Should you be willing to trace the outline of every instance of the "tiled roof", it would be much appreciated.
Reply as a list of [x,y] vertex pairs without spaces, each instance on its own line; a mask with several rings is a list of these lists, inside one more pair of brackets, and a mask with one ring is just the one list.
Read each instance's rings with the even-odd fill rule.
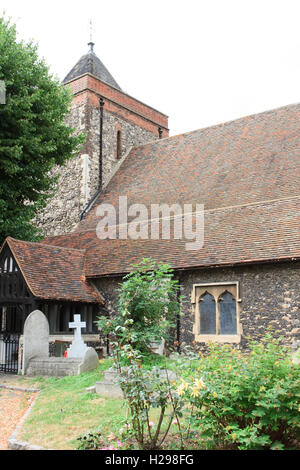
[[128,156],[103,192],[94,203],[94,207],[78,227],[77,231],[94,229],[99,221],[95,214],[99,203],[109,203],[118,208],[118,196],[127,196],[129,205],[139,203],[149,206],[155,203],[204,204],[206,210],[277,199],[300,195],[300,103],[208,128],[156,141],[134,148]]
[[86,278],[126,273],[130,271],[130,266],[141,261],[144,257],[171,264],[172,268],[183,269],[205,267],[259,263],[274,261],[283,261],[300,258],[300,196],[295,198],[262,203],[211,210],[206,211],[204,215],[205,226],[204,235],[204,246],[199,250],[187,251],[185,245],[188,240],[118,240],[98,240],[94,230],[47,239],[47,243],[58,244],[66,244],[77,247],[84,246],[86,250],[84,271]]
[[122,90],[118,84],[110,73],[101,61],[93,51],[89,51],[87,54],[83,55],[63,80],[63,83],[66,83],[87,73],[92,75],[111,86],[119,90]]
[[83,274],[84,255],[84,251],[75,249],[50,246],[40,243],[24,242],[8,237],[6,240],[24,277],[29,288],[34,296],[40,299],[50,300],[73,301],[92,303],[103,303],[103,300],[98,291],[87,282]]
[[[300,190],[300,176],[299,127],[300,105],[296,104],[236,120],[220,125],[165,139],[134,148],[95,203],[85,219],[79,224],[75,233],[65,236],[48,239],[45,243],[86,249],[84,274],[89,277],[128,272],[131,264],[149,256],[169,263],[175,268],[185,268],[272,261],[300,258]],[[111,204],[118,208],[118,196],[127,196],[129,205],[142,202],[148,209],[151,204],[204,204],[205,214],[205,246],[199,251],[185,251],[186,240],[97,240],[96,227],[100,219],[96,215],[97,206],[101,203]]]

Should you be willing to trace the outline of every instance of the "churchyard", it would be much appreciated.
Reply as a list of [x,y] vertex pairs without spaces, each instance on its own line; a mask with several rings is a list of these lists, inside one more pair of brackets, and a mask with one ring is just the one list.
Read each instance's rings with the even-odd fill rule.
[[[299,147],[299,104],[293,104],[188,132],[170,136],[168,116],[125,93],[97,56],[90,37],[89,48],[59,84],[43,61],[39,60],[37,47],[18,41],[16,27],[3,16],[0,20],[0,275],[0,449],[100,450],[300,450],[300,314]],[[195,94],[191,106],[198,108]]]
[[[0,380],[0,385],[37,393],[28,414],[14,436],[14,443],[22,442],[47,449],[113,450],[196,449],[262,450],[299,449],[300,423],[300,394],[299,353],[293,354],[285,347],[280,336],[271,327],[260,341],[248,339],[248,351],[242,351],[234,345],[209,342],[205,353],[190,346],[183,347],[179,353],[172,337],[172,319],[178,308],[177,297],[178,284],[168,266],[157,266],[151,272],[145,263],[127,276],[119,292],[120,315],[114,317],[100,316],[97,323],[104,336],[110,335],[111,355],[99,359],[94,349],[86,346],[80,332],[86,325],[77,314],[69,325],[74,331],[74,337],[65,357],[49,357],[49,325],[46,316],[41,311],[34,311],[27,317],[24,328],[22,375]],[[153,338],[166,340],[164,354],[153,353]]]
[[[235,449],[243,446],[250,437],[245,435],[248,428],[244,428],[245,439],[241,433],[238,442],[239,426],[247,408],[249,414],[274,423],[287,420],[286,427],[299,432],[299,382],[297,387],[296,373],[299,377],[299,366],[293,366],[289,357],[288,363],[282,356],[281,365],[275,360],[270,351],[263,357],[264,369],[256,362],[257,370],[253,368],[255,362],[241,357],[240,353],[227,351],[227,358],[224,350],[212,351],[212,356],[209,361],[204,358],[167,359],[157,356],[147,358],[141,370],[147,375],[153,366],[163,367],[164,362],[168,369],[182,374],[172,389],[183,402],[182,408],[177,410],[181,431],[176,420],[172,418],[169,432],[161,448],[170,449],[181,449],[180,431],[183,434],[185,449],[197,449],[216,448]],[[111,448],[121,450],[139,448],[133,434],[126,434],[126,427],[132,424],[124,399],[98,395],[93,390],[95,383],[103,379],[105,371],[113,367],[113,359],[101,359],[96,369],[76,376],[50,377],[5,376],[4,385],[29,389],[40,389],[30,412],[18,432],[18,440],[48,449],[70,449],[90,448],[106,449]],[[199,408],[201,394],[213,413],[219,412],[220,422],[229,423],[226,431],[227,439],[214,440],[208,437],[204,424],[209,415],[204,409],[202,420]],[[157,428],[160,414],[159,407],[150,408],[149,424],[154,432]],[[173,409],[169,402],[163,421],[161,434],[166,432]],[[255,434],[253,425],[252,434],[253,448],[264,448],[264,439]],[[299,442],[293,437],[286,448],[299,449]],[[283,444],[274,438],[274,442],[267,446],[281,449]],[[221,361],[220,355],[222,353],[223,371],[213,370]],[[238,362],[248,363],[248,367],[239,369]],[[220,432],[216,424],[211,422],[209,425]],[[272,384],[273,375],[277,375],[276,382]],[[206,383],[210,374],[210,384]],[[198,419],[191,420],[192,415]]]
[[[112,445],[117,448],[122,442],[122,447],[125,446],[120,431],[126,423],[126,411],[122,398],[110,398],[106,396],[102,397],[95,393],[86,390],[94,386],[96,382],[103,379],[105,370],[109,369],[113,363],[112,359],[103,359],[94,371],[84,373],[78,376],[69,376],[61,378],[14,376],[6,376],[0,383],[10,386],[24,388],[34,388],[41,389],[30,414],[23,424],[18,434],[18,440],[49,449],[77,449],[79,444],[78,438],[90,432],[95,432],[101,429],[103,447],[108,447]],[[176,430],[174,429],[173,445],[173,449],[177,447]],[[152,418],[154,422],[158,413],[153,413]],[[168,362],[171,368],[174,361],[169,360]],[[159,357],[157,363],[162,363]]]

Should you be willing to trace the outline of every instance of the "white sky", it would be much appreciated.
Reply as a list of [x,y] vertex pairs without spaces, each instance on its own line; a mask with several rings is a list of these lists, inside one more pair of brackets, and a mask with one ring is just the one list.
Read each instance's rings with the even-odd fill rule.
[[293,103],[299,102],[300,40],[300,0],[294,0],[83,0],[39,0],[0,0],[0,12],[4,11],[16,23],[20,39],[31,40],[39,44],[40,55],[45,58],[53,73],[62,79],[88,49],[89,33],[89,19],[92,18],[96,53],[125,92],[168,115],[171,135],[186,132]]

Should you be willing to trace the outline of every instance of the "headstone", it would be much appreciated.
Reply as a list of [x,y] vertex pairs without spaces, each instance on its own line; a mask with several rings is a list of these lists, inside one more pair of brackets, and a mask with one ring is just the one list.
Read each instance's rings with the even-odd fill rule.
[[[119,374],[117,370],[112,368],[108,368],[104,373],[104,378],[102,381],[96,382],[95,386],[96,392],[99,395],[108,397],[113,398],[123,398],[123,393],[119,385],[118,380]],[[178,379],[177,375],[173,371],[161,369],[159,371],[159,375],[162,382],[166,382],[167,381],[171,382]],[[122,371],[125,372],[126,368],[122,368]]]
[[84,372],[95,369],[99,364],[99,360],[96,351],[92,348],[88,348],[83,342],[81,338],[81,327],[86,326],[80,320],[80,315],[76,316],[75,321],[73,326],[76,330],[73,343],[76,356],[60,357],[49,357],[49,324],[45,315],[39,311],[34,311],[27,318],[24,325],[23,348],[23,364],[22,373],[31,376],[49,376],[62,377],[68,375],[78,375]]
[[163,337],[161,343],[157,343],[153,342],[150,346],[152,351],[153,352],[159,355],[164,355],[165,343],[165,339],[164,341]]
[[23,344],[23,361],[22,374],[24,375],[31,359],[36,358],[49,358],[49,324],[47,318],[41,311],[37,310],[31,313],[27,318],[24,325]]
[[91,347],[87,347],[86,349],[79,367],[79,374],[80,374],[87,371],[93,370],[99,366],[99,358],[97,353],[95,349]]
[[67,353],[67,357],[70,358],[82,358],[88,348],[87,346],[82,339],[81,333],[81,329],[86,327],[86,323],[85,322],[81,322],[81,318],[80,315],[74,315],[74,322],[70,322],[69,324],[69,328],[73,328],[75,329],[74,334],[74,338],[70,347],[68,348]]
[[116,369],[110,368],[104,371],[104,378],[102,381],[96,382],[95,386],[96,388],[96,392],[98,395],[113,398],[123,398],[123,393],[118,383],[118,379],[119,375]]

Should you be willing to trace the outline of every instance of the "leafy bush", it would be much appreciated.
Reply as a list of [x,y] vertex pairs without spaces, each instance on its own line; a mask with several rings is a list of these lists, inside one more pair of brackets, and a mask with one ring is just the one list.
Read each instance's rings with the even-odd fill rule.
[[280,344],[280,339],[275,339],[269,334],[260,342],[252,342],[250,346],[250,354],[244,355],[230,346],[210,344],[208,356],[200,359],[198,369],[192,382],[187,380],[178,387],[178,393],[183,397],[188,399],[193,409],[193,425],[199,427],[202,437],[210,439],[211,446],[230,446],[241,450],[252,449],[281,449],[292,445],[293,439],[299,438],[300,424],[299,416],[300,406],[300,390],[299,367],[291,362],[286,353]]
[[[170,331],[176,324],[176,317],[179,313],[178,281],[174,279],[173,270],[167,265],[159,264],[149,259],[145,259],[139,264],[134,266],[134,270],[126,276],[119,292],[119,315],[112,318],[101,317],[98,323],[104,334],[110,334],[115,366],[119,373],[119,383],[124,395],[124,401],[128,411],[128,420],[130,428],[129,438],[134,439],[140,449],[157,449],[161,447],[167,436],[174,418],[178,418],[177,414],[182,407],[181,400],[174,391],[174,384],[171,384],[167,374],[164,380],[161,376],[161,370],[157,367],[151,367],[153,363],[153,356],[150,352],[152,342],[161,342],[163,337],[167,341],[170,337]],[[151,420],[151,414],[154,409],[158,417],[155,424]],[[167,416],[167,408],[171,408],[171,413]],[[146,367],[141,366],[145,362]]]
[[149,259],[145,259],[140,263],[133,266],[133,270],[126,276],[119,290],[118,315],[109,318],[104,316],[99,318],[98,325],[105,335],[109,334],[112,339],[112,345],[115,339],[116,344],[122,345],[130,343],[135,349],[145,353],[150,349],[151,343],[156,342],[160,343],[162,339],[169,340],[171,337],[171,332],[174,328],[176,324],[176,316],[180,314],[180,305],[178,296],[179,286],[178,282],[174,277],[173,271],[169,265],[161,264]]
[[42,232],[33,222],[34,217],[44,208],[57,187],[58,178],[52,170],[56,165],[61,166],[78,153],[85,139],[85,135],[78,135],[64,120],[69,115],[72,98],[71,92],[52,76],[47,65],[38,55],[38,47],[31,41],[27,43],[19,40],[15,25],[10,20],[1,15],[0,20],[0,81],[5,82],[6,94],[6,105],[0,105],[0,244],[8,236],[24,240],[35,240],[41,238]]
[[[128,414],[131,427],[130,437],[134,438],[140,449],[160,449],[168,434],[173,420],[177,415],[182,405],[180,400],[174,391],[174,384],[171,384],[166,371],[166,377],[161,376],[162,369],[154,366],[150,370],[142,368],[142,357],[139,352],[133,349],[131,345],[123,345],[116,356],[116,364],[120,373],[119,384],[124,394],[125,404],[128,408],[129,414]],[[120,366],[120,358],[123,353],[130,359],[130,364],[122,370]],[[151,417],[151,413],[154,409],[158,410],[158,416],[154,423]],[[171,412],[167,414],[168,407],[170,407]]]

